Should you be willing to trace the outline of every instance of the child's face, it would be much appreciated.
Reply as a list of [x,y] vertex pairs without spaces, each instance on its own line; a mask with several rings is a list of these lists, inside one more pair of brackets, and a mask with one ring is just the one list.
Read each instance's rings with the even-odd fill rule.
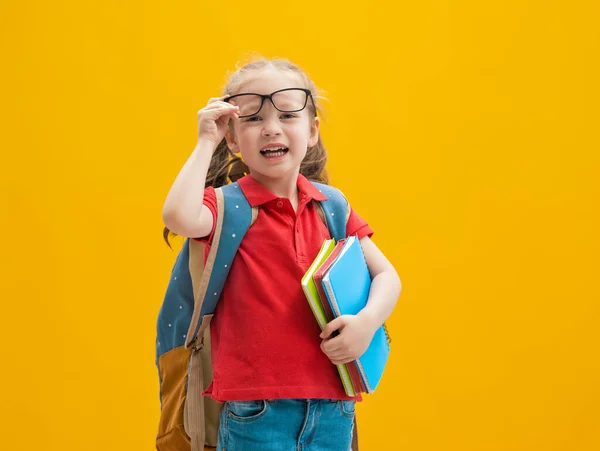
[[[297,174],[308,148],[317,144],[319,121],[308,107],[313,105],[308,97],[306,107],[302,111],[290,113],[278,111],[268,99],[266,98],[260,111],[252,116],[233,120],[233,133],[229,130],[226,136],[229,147],[233,152],[240,153],[253,174],[278,179]],[[292,88],[304,88],[301,78],[294,73],[273,69],[269,69],[251,75],[249,79],[243,83],[240,90],[233,94],[249,93],[270,94],[281,89]],[[272,147],[287,147],[287,151],[276,153],[260,152],[265,146]],[[235,98],[231,101],[235,105]]]

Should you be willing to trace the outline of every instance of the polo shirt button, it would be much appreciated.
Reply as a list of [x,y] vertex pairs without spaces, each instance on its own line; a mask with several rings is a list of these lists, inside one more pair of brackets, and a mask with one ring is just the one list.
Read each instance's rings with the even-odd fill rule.
[[283,203],[282,201],[278,201],[277,204],[278,207],[281,208],[283,207]]

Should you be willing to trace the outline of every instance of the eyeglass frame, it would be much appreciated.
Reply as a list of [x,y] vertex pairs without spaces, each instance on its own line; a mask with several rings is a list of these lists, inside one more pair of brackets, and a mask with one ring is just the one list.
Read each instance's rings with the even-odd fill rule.
[[[256,113],[249,115],[238,116],[239,119],[244,118],[251,117],[257,114],[261,111],[263,106],[266,99],[270,100],[270,101],[274,108],[281,112],[289,113],[302,111],[306,108],[308,101],[309,96],[312,102],[315,112],[315,118],[317,115],[317,110],[310,89],[302,88],[285,88],[273,92],[270,94],[265,95],[256,93],[242,93],[227,97],[223,101],[228,103],[232,99],[239,96],[254,95],[261,97],[261,103],[259,108]],[[280,92],[290,90],[297,90],[305,92],[306,96],[304,105],[301,109],[285,111],[286,110],[281,110],[273,103],[272,96]]]

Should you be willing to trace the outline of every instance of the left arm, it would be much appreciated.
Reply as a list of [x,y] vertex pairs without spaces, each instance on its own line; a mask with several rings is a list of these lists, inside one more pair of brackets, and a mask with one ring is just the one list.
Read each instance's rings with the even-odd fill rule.
[[[372,280],[369,296],[366,306],[356,315],[343,315],[335,319],[326,325],[320,337],[324,339],[321,345],[322,350],[334,364],[349,363],[362,355],[368,347],[376,331],[392,313],[401,291],[401,282],[397,273],[393,266],[385,256],[366,235],[360,241],[365,256]],[[340,334],[334,338],[328,338],[335,330],[339,330]]]
[[360,240],[366,259],[372,279],[368,302],[365,307],[357,316],[363,319],[365,324],[368,324],[373,329],[373,333],[378,329],[391,314],[401,293],[401,282],[395,269],[386,257],[368,237],[365,237]]

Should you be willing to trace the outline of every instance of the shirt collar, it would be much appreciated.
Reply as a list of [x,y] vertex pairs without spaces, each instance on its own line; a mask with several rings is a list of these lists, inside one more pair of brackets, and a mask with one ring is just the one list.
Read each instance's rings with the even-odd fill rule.
[[[249,174],[237,180],[243,193],[251,206],[254,207],[261,205],[278,198],[279,197],[272,193],[252,177],[253,176]],[[321,201],[327,200],[327,197],[314,186],[306,177],[299,173],[297,181],[297,186],[299,191],[300,203],[305,198]]]

